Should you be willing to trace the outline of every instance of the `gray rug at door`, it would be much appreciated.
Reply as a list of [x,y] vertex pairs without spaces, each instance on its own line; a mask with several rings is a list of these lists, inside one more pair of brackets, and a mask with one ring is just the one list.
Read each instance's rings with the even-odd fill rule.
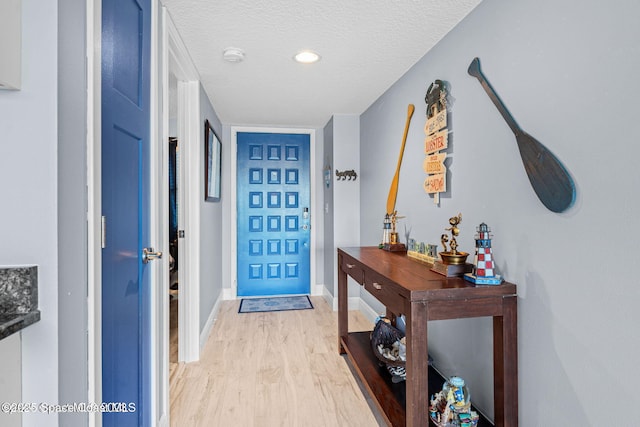
[[275,311],[296,310],[313,309],[313,306],[308,296],[292,296],[290,297],[280,297],[258,298],[248,298],[242,299],[240,304],[239,313],[266,312]]

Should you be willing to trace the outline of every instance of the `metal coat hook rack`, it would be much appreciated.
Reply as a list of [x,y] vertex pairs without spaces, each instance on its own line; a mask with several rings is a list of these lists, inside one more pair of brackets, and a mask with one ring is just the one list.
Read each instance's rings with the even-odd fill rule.
[[343,180],[341,181],[347,180],[351,181],[352,180],[356,180],[357,178],[357,174],[354,169],[350,170],[346,170],[341,172],[336,169],[336,174],[337,180]]

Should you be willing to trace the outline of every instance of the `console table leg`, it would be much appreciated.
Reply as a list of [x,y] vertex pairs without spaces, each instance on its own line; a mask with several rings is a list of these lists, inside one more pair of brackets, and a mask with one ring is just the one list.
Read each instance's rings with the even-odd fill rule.
[[503,299],[503,316],[497,316],[493,318],[494,349],[494,391],[495,423],[496,427],[518,427],[518,378],[517,355],[517,296],[510,296]]
[[429,397],[428,392],[428,354],[427,331],[427,315],[428,305],[424,302],[411,302],[409,313],[405,313],[406,317],[406,336],[407,352],[406,371],[407,375],[406,384],[406,425],[412,427],[423,427],[429,425],[428,414]]
[[[338,268],[338,348],[339,354],[345,354],[346,352],[342,345],[341,338],[348,334],[348,305],[347,282],[347,274],[340,268]],[[338,266],[342,265],[340,256],[338,256]]]

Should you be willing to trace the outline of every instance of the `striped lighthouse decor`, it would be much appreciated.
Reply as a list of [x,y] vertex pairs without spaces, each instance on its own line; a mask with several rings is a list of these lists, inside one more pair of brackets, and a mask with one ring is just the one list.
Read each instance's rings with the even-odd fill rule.
[[476,250],[474,262],[475,268],[475,273],[477,277],[494,277],[494,267],[492,258],[491,241],[490,229],[485,223],[481,223],[477,228],[476,241]]
[[499,284],[503,281],[500,275],[495,274],[495,267],[492,253],[490,228],[485,223],[481,223],[477,228],[477,233],[475,237],[476,243],[476,250],[474,258],[474,268],[472,273],[466,273],[464,276],[465,279],[476,284],[483,284],[494,285]]

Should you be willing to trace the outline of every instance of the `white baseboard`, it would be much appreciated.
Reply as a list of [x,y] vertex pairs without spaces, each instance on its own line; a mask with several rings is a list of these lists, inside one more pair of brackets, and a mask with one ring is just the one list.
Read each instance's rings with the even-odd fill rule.
[[203,329],[200,334],[200,352],[204,348],[212,329],[220,309],[221,302],[226,298],[223,297],[224,291],[223,290],[216,301],[210,313],[206,323]]
[[222,299],[225,300],[234,300],[236,299],[236,295],[233,294],[233,289],[231,288],[223,288],[222,293]]
[[[381,315],[372,308],[363,300],[359,297],[348,297],[348,310],[359,310],[371,323],[375,323],[376,318]],[[338,310],[338,301],[337,297],[332,296],[328,291],[326,287],[323,287],[323,291],[322,295],[325,300],[334,312]]]
[[327,303],[331,309],[331,310],[335,311],[336,310],[333,306],[333,295],[332,297],[328,290],[324,285],[322,288],[322,293],[321,295]]
[[165,414],[159,419],[158,423],[158,427],[167,427],[170,425],[169,422],[169,416]]
[[363,299],[359,298],[358,297],[359,302],[359,306],[358,308],[360,311],[370,322],[375,324],[375,321],[378,316],[382,315],[378,313],[366,303]]

